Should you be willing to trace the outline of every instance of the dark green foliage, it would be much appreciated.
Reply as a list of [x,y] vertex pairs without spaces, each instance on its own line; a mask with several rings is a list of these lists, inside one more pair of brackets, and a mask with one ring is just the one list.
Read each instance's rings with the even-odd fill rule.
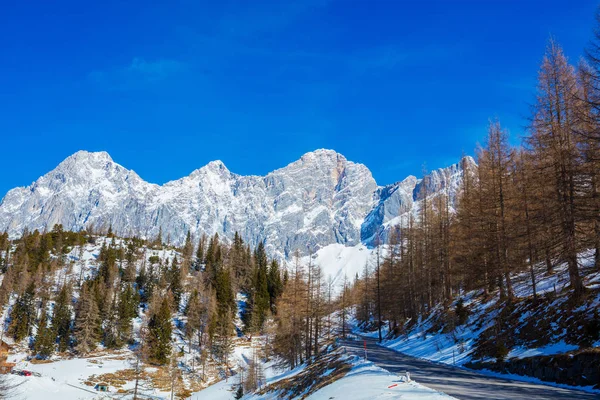
[[120,318],[136,318],[138,315],[139,294],[135,291],[132,285],[127,284],[122,291],[120,296],[119,307],[119,312]]
[[14,306],[10,315],[11,323],[8,331],[15,341],[20,341],[29,335],[30,328],[35,318],[34,300],[35,292],[35,286],[34,282],[31,282],[24,293],[18,298]]
[[152,255],[154,256],[150,256],[148,260],[150,264],[159,264],[160,262],[160,258],[156,255]]
[[270,308],[270,299],[268,277],[268,262],[263,243],[259,243],[254,253],[254,270],[251,290],[248,297],[249,300],[245,311],[243,317],[246,329],[253,332],[257,332],[261,330]]
[[171,265],[167,272],[167,278],[168,288],[173,295],[174,303],[174,308],[177,312],[180,302],[183,291],[183,283],[181,277],[181,268],[178,264],[177,257],[174,257]]
[[217,278],[217,272],[219,267],[222,263],[221,252],[219,241],[219,237],[216,232],[210,241],[206,252],[205,261],[206,280],[207,286],[214,286]]
[[76,343],[75,348],[80,354],[86,354],[95,348],[100,338],[100,321],[98,306],[96,301],[93,297],[89,284],[84,284],[78,303],[75,321],[74,331]]
[[275,312],[275,304],[276,300],[280,297],[283,291],[283,283],[281,279],[281,276],[278,263],[276,260],[272,260],[269,268],[267,281],[268,285],[268,289],[270,300],[270,308],[272,312]]
[[154,247],[162,247],[163,240],[162,238],[163,234],[162,231],[162,227],[159,227],[159,231],[157,236],[153,242],[152,245]]
[[46,307],[44,303],[42,306],[40,321],[39,319],[37,332],[34,343],[34,350],[38,358],[46,359],[54,353],[55,339],[53,329],[48,325],[48,321]]
[[143,303],[147,303],[152,296],[153,291],[154,287],[154,281],[151,274],[149,273],[143,264],[139,274],[136,278],[136,282],[138,290],[140,294],[140,301]]
[[275,305],[282,293],[284,287],[278,262],[273,260],[269,263],[263,243],[259,243],[253,255],[253,269],[248,287],[244,290],[248,299],[246,306],[242,314],[242,320],[245,326],[245,330],[251,332],[257,332],[262,330],[265,321],[270,313],[276,313]]
[[60,291],[55,301],[52,319],[52,332],[56,335],[56,339],[58,342],[58,351],[63,352],[67,350],[70,344],[71,326],[70,294],[68,286],[63,286]]
[[121,339],[121,335],[119,324],[119,318],[118,309],[114,300],[112,304],[108,311],[106,318],[103,323],[103,327],[102,331],[103,335],[103,343],[105,347],[114,349],[122,346],[123,342]]
[[204,263],[204,256],[206,244],[207,239],[205,234],[203,234],[200,239],[198,245],[198,247],[196,253],[196,261],[194,265],[196,270],[200,271],[202,263],[203,265]]
[[229,263],[232,269],[234,278],[239,288],[242,292],[250,292],[252,285],[252,264],[251,257],[247,257],[247,250],[240,235],[236,231],[229,254]]
[[100,251],[98,259],[101,263],[98,273],[98,278],[102,280],[107,287],[112,286],[118,274],[119,270],[117,263],[118,259],[122,258],[122,249],[116,248],[112,244],[107,247],[105,243],[104,243]]
[[238,400],[242,398],[244,394],[242,385],[240,384],[238,387],[234,396],[235,399]]
[[227,269],[220,267],[217,271],[217,276],[215,285],[215,289],[216,295],[218,312],[221,316],[234,310],[236,306],[234,293],[232,288],[231,277],[230,273]]
[[156,364],[163,365],[168,362],[171,351],[171,336],[172,332],[171,317],[171,310],[168,299],[164,297],[160,305],[159,310],[152,315],[148,323],[148,327],[147,348],[149,361]]

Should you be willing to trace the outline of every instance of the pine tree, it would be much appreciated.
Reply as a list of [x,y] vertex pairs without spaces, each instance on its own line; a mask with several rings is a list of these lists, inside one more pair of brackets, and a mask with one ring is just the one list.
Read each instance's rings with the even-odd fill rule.
[[159,365],[163,365],[167,363],[171,353],[171,337],[172,333],[171,314],[171,309],[168,298],[164,297],[158,309],[150,318],[148,325],[147,347],[148,357],[149,361]]
[[193,246],[190,229],[189,231],[188,229],[184,246],[182,250],[183,262],[183,268],[187,268],[189,270],[192,264]]
[[182,272],[181,272],[185,265],[179,266],[178,264],[177,257],[174,257],[172,261],[171,265],[168,271],[167,282],[168,280],[168,288],[173,295],[174,303],[174,310],[178,311],[181,298],[183,291]]
[[255,267],[253,288],[253,292],[250,307],[252,315],[251,316],[251,330],[257,332],[261,330],[266,319],[270,304],[270,299],[268,283],[268,273],[267,266],[268,262],[263,243],[259,243],[255,252]]
[[205,262],[204,258],[206,243],[207,239],[206,234],[203,233],[199,240],[199,241],[196,253],[196,258],[195,269],[200,272],[201,266]]
[[38,323],[38,327],[37,332],[34,343],[34,350],[39,358],[45,359],[52,355],[54,351],[54,333],[52,329],[48,324],[47,312],[45,303],[43,303],[41,309],[41,315],[40,319]]
[[102,325],[103,327],[102,331],[103,335],[103,343],[105,347],[115,349],[121,347],[123,344],[123,340],[122,342],[118,324],[119,320],[119,311],[116,302],[116,297],[113,297],[113,301],[108,311],[106,318]]
[[29,335],[30,329],[35,319],[35,309],[34,305],[35,287],[35,283],[31,281],[26,290],[17,300],[10,315],[11,323],[8,331],[15,341],[20,341]]
[[270,300],[270,306],[271,312],[275,313],[275,307],[276,301],[280,296],[283,290],[283,284],[281,279],[281,275],[279,267],[279,263],[275,260],[272,260],[268,272],[267,283]]
[[75,350],[81,354],[86,354],[95,349],[100,337],[100,317],[97,303],[94,298],[88,284],[83,286],[78,303],[75,320],[74,330],[75,342]]
[[63,285],[55,301],[55,304],[53,309],[52,324],[52,331],[58,342],[58,351],[63,352],[67,350],[70,344],[71,328],[70,292],[67,285]]
[[221,254],[219,241],[219,237],[217,233],[211,238],[207,249],[205,257],[205,274],[206,282],[207,286],[211,286],[214,287],[216,281],[218,268],[221,263]]

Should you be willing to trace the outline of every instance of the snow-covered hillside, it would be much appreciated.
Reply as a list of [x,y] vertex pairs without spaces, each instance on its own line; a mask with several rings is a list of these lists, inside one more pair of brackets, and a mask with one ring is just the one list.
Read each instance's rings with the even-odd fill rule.
[[181,245],[189,229],[196,239],[203,233],[232,238],[236,230],[250,246],[264,240],[269,255],[290,259],[296,250],[305,255],[331,244],[354,246],[363,243],[371,244],[377,235],[385,239],[387,230],[404,215],[415,209],[423,184],[431,195],[444,190],[454,199],[460,182],[464,161],[473,165],[473,159],[466,157],[463,162],[433,172],[422,180],[412,176],[398,183],[379,188],[366,166],[349,161],[342,155],[330,150],[318,150],[304,155],[298,160],[265,176],[243,176],[230,172],[221,161],[213,161],[183,178],[161,185],[147,183],[135,173],[114,162],[106,152],[93,153],[80,151],[67,158],[54,169],[28,186],[11,189],[0,203],[0,232],[8,231],[12,238],[18,236],[25,230],[50,230],[54,224],[62,224],[65,230],[80,230],[92,225],[100,229],[111,227],[118,235],[154,238],[162,230],[163,238]]
[[[383,345],[399,352],[433,361],[451,365],[461,366],[493,362],[500,356],[503,360],[517,360],[565,354],[569,358],[576,353],[600,347],[600,335],[589,327],[596,326],[597,313],[600,308],[600,273],[594,266],[593,252],[580,253],[579,262],[582,269],[587,293],[577,304],[571,304],[567,264],[561,264],[548,274],[545,265],[536,265],[537,284],[536,289],[538,298],[534,300],[529,272],[516,273],[512,275],[516,299],[508,305],[499,300],[498,293],[493,292],[486,296],[479,290],[460,293],[449,307],[439,304],[428,314],[416,320],[407,320],[396,336],[390,333],[387,323],[383,328],[385,339]],[[457,305],[460,298],[464,307],[464,323],[457,322]],[[365,332],[356,325],[355,332],[365,336],[378,337],[378,331]],[[530,377],[511,375],[514,380],[541,380]],[[502,353],[498,352],[498,344],[502,344]],[[594,390],[600,394],[600,387]],[[591,385],[586,390],[593,390]]]

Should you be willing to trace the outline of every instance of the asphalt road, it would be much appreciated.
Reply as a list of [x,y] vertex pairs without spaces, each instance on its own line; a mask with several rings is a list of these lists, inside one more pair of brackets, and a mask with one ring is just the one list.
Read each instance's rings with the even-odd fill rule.
[[[517,400],[521,399],[530,400],[545,400],[558,399],[562,400],[595,399],[600,399],[600,394],[595,394],[543,385],[487,376],[473,371],[431,362],[403,354],[377,345],[376,340],[366,338],[368,359],[380,367],[395,373],[403,373],[409,370],[411,378],[421,384],[461,400]],[[341,342],[350,352],[364,357],[363,339],[356,341],[347,340]]]

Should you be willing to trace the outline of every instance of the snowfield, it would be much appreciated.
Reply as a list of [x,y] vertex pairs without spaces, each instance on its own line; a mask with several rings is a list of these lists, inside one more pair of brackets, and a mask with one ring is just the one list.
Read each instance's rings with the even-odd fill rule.
[[[90,386],[86,386],[83,382],[92,375],[98,375],[113,372],[133,367],[126,359],[121,359],[116,355],[100,357],[80,358],[59,361],[43,364],[33,364],[23,360],[24,355],[12,355],[8,361],[17,361],[16,369],[28,370],[41,375],[25,377],[11,375],[10,381],[21,384],[16,390],[15,399],[40,400],[92,399],[99,398],[99,393]],[[133,388],[132,384],[128,384],[124,388]]]

